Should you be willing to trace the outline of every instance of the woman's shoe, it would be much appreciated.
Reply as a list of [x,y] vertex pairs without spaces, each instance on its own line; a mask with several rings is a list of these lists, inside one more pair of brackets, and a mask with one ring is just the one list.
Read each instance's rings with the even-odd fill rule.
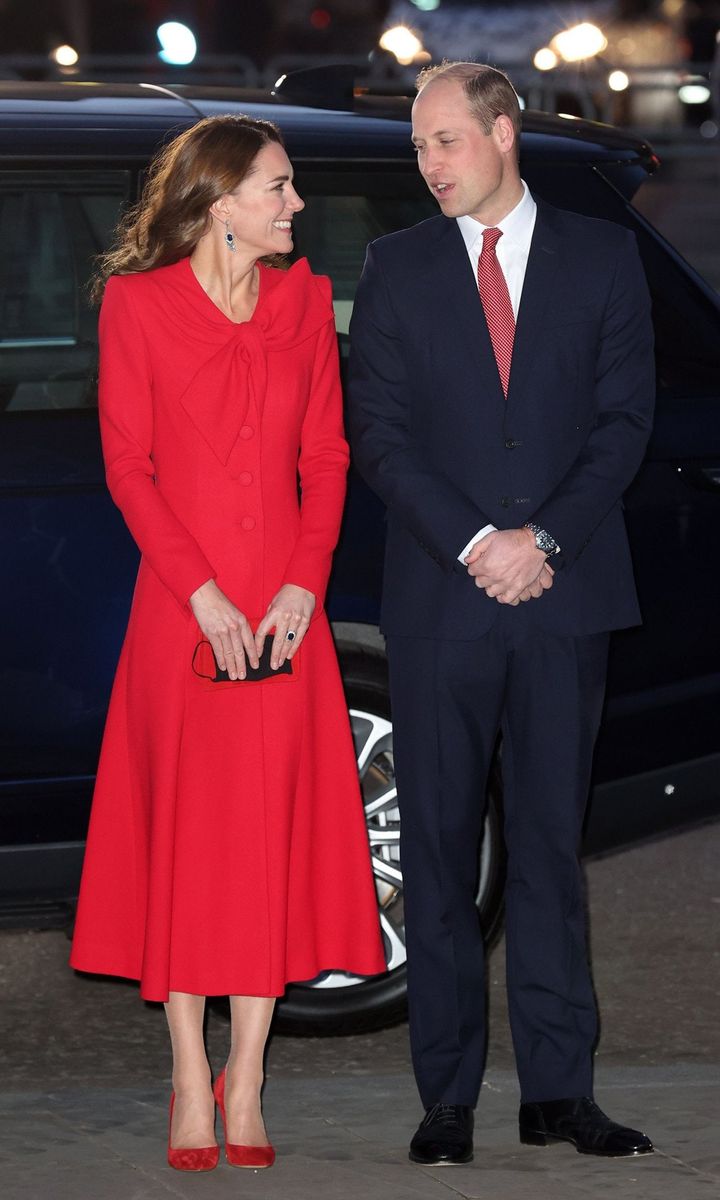
[[219,1149],[218,1145],[202,1148],[195,1148],[173,1149],[171,1145],[171,1130],[175,1099],[174,1091],[170,1097],[169,1120],[168,1151],[168,1162],[171,1167],[178,1170],[199,1172],[212,1170],[217,1167],[219,1160]]
[[275,1160],[275,1151],[271,1144],[260,1146],[249,1146],[230,1143],[227,1138],[227,1126],[224,1100],[225,1078],[225,1068],[215,1082],[213,1091],[220,1111],[225,1135],[225,1150],[228,1163],[233,1166],[238,1167],[260,1169],[272,1166]]

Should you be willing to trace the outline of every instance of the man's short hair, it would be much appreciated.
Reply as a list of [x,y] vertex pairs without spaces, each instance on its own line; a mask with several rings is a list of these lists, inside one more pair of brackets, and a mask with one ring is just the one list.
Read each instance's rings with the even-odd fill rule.
[[484,64],[465,62],[452,62],[444,61],[440,64],[423,69],[416,78],[416,86],[419,93],[430,83],[438,79],[455,80],[461,84],[466,95],[471,113],[476,117],[486,135],[490,133],[498,116],[505,115],[511,120],[518,144],[521,130],[521,112],[518,97],[509,79],[502,71]]

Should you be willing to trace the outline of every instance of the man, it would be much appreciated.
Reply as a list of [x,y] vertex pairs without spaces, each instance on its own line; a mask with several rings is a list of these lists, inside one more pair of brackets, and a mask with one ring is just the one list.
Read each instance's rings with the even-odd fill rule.
[[474,898],[486,779],[498,731],[502,730],[507,876],[506,911],[509,1010],[521,1092],[520,1137],[533,1145],[562,1138],[586,1153],[625,1155],[652,1151],[646,1135],[611,1122],[592,1101],[592,1050],[598,1026],[586,950],[582,883],[577,854],[604,691],[609,631],[640,621],[620,499],[640,464],[651,425],[654,390],[652,335],[646,286],[633,235],[618,226],[554,209],[530,194],[518,171],[520,115],[517,97],[503,73],[478,64],[447,64],[422,73],[411,120],[420,171],[443,214],[371,244],[357,294],[351,331],[350,428],[357,466],[388,507],[388,528],[382,622],[387,639],[402,836],[411,1042],[415,1072],[426,1114],[411,1143],[410,1159],[423,1164],[468,1162],[472,1156],[472,1124],[485,1053],[483,948]]

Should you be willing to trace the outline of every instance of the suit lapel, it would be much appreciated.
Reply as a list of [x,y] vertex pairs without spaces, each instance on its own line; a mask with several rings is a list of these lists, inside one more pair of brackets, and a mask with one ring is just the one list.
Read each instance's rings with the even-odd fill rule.
[[474,277],[463,238],[456,221],[440,217],[439,233],[427,250],[426,263],[434,294],[433,310],[437,319],[436,331],[444,331],[452,327],[451,351],[462,357],[468,355],[474,364],[478,388],[483,394],[495,396],[500,404],[505,402],[489,333],[478,291],[477,281]]
[[537,213],[523,286],[516,325],[507,405],[517,402],[531,379],[536,346],[543,333],[543,323],[557,286],[560,268],[559,238],[552,221],[552,212],[541,201],[537,201]]
[[449,317],[453,328],[453,340],[463,355],[468,353],[477,373],[478,387],[486,395],[494,394],[501,406],[507,407],[518,402],[532,381],[536,347],[543,334],[544,318],[558,287],[560,267],[560,238],[553,220],[553,209],[537,199],[537,211],[516,325],[508,398],[504,398],[490,336],[464,241],[456,221],[442,218],[436,235],[427,250],[426,263],[435,296],[434,310],[437,315],[438,329],[447,329]]

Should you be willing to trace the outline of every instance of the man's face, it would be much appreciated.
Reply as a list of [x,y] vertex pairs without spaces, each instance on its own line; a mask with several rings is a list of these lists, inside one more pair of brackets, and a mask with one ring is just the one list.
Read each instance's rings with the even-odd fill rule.
[[417,150],[419,169],[445,216],[453,218],[470,214],[487,225],[505,216],[507,202],[518,181],[514,151],[507,149],[507,121],[501,129],[498,121],[490,134],[485,134],[478,120],[470,111],[462,85],[458,81],[439,79],[428,84],[414,102],[412,114],[413,140]]

